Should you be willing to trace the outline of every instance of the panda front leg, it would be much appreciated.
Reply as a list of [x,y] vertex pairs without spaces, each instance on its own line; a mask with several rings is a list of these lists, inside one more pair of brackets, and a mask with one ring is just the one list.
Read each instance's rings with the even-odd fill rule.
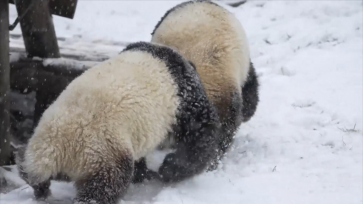
[[16,160],[17,167],[19,174],[20,177],[33,188],[34,192],[35,199],[38,200],[46,200],[51,194],[50,186],[51,182],[50,183],[50,178],[42,182],[35,184],[33,184],[30,180],[29,182],[29,178],[36,177],[35,175],[28,175],[28,174],[24,169],[23,164],[25,159],[24,154],[25,154],[26,146],[22,146],[17,149],[15,158]]
[[122,157],[117,162],[111,163],[98,163],[97,165],[99,168],[93,172],[91,174],[80,179],[75,182],[75,185],[77,189],[77,196],[74,201],[75,204],[116,204],[125,194],[131,182],[133,174],[134,162],[132,157],[130,153],[130,156]]
[[48,198],[51,194],[50,187],[50,180],[47,180],[47,181],[40,183],[36,185],[31,185],[31,186],[34,190],[34,195],[37,201],[38,200],[44,200]]
[[[20,172],[22,178],[32,187],[34,192],[34,196],[36,200],[42,201],[46,200],[50,195],[51,197],[51,192],[50,187],[51,183],[50,179],[47,180],[43,182],[39,183],[28,183],[28,178],[27,180],[28,174],[24,173],[25,172]],[[23,168],[20,166],[18,166],[18,168]],[[24,179],[25,178],[27,179]]]
[[192,126],[197,125],[194,123],[189,126],[188,131],[183,133],[179,135],[176,145],[176,151],[167,155],[164,160],[158,171],[161,180],[166,183],[171,182],[178,182],[186,179],[198,174],[202,173],[213,161],[217,154],[217,137],[219,133],[219,128],[217,124],[212,124],[199,128],[201,129],[193,130]]

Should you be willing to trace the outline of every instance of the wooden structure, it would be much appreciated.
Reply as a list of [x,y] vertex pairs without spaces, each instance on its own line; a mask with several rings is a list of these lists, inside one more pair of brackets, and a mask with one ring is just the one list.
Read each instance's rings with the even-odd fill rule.
[[[11,71],[10,82],[11,90],[16,91],[23,94],[28,94],[31,92],[36,92],[36,101],[34,109],[33,122],[33,127],[36,126],[42,114],[48,107],[59,95],[66,87],[71,81],[84,72],[88,67],[84,69],[73,69],[70,67],[66,67],[62,65],[53,65],[48,67],[43,65],[42,61],[34,61],[27,59],[22,59],[19,61],[11,64]],[[28,80],[31,78],[32,80]]]
[[[11,95],[14,91],[22,94],[26,94],[30,92],[36,92],[36,97],[35,112],[32,116],[32,122],[33,126],[37,123],[42,113],[48,106],[60,93],[68,84],[72,80],[83,71],[74,72],[61,68],[50,71],[52,69],[46,70],[41,62],[32,60],[32,57],[45,58],[60,58],[60,54],[57,40],[52,18],[52,14],[72,19],[74,15],[77,3],[77,0],[0,0],[0,151],[0,166],[10,164],[13,156],[10,144],[11,139],[10,134],[15,129],[20,129],[24,127],[17,127],[17,123],[24,119],[24,114],[20,111],[12,111],[10,103],[11,99]],[[9,3],[14,3],[18,13],[18,17],[14,26],[20,21],[20,24],[26,52],[28,58],[21,61],[9,64],[9,27]]]
[[[75,12],[77,4],[77,0],[50,0],[49,3],[49,7],[51,14],[56,15],[67,18],[72,19],[73,19]],[[14,4],[14,0],[9,0],[9,4],[10,3]],[[19,2],[19,0],[15,0],[18,2]]]
[[51,14],[50,13],[49,4],[48,0],[37,1],[31,0],[22,0],[20,1],[16,1],[16,8],[19,16],[22,15],[24,16],[20,19],[20,24],[23,36],[25,47],[27,51],[29,57],[52,58],[60,58],[59,50],[54,27]]
[[10,146],[10,117],[9,113],[10,107],[10,78],[9,55],[9,34],[8,30],[9,24],[9,11],[8,0],[0,0],[0,165],[8,164],[10,160],[11,155]]

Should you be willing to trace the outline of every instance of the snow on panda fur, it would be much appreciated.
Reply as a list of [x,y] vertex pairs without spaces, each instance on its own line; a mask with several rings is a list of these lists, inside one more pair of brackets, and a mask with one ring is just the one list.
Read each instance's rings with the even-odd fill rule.
[[[170,135],[174,135],[181,148],[170,154],[164,162],[164,170],[159,173],[166,179],[178,177],[182,179],[203,171],[215,155],[216,142],[219,126],[219,121],[215,108],[210,105],[195,68],[178,53],[167,47],[150,43],[140,42],[131,44],[124,49],[119,55],[88,70],[71,82],[56,100],[43,114],[35,131],[25,149],[18,157],[18,165],[21,176],[33,187],[36,199],[44,199],[50,195],[49,187],[51,179],[61,175],[65,175],[74,181],[78,192],[75,203],[115,203],[126,192],[133,175],[134,162],[151,151]],[[196,167],[191,170],[185,171],[185,165]]]
[[158,23],[152,33],[152,38],[151,42],[160,43],[175,49],[184,57],[195,64],[196,69],[199,74],[208,96],[217,108],[220,119],[223,125],[223,133],[219,140],[219,158],[227,151],[233,140],[235,133],[242,122],[247,122],[254,114],[259,101],[258,90],[259,85],[255,70],[250,60],[248,42],[243,28],[238,20],[235,16],[224,8],[210,1],[203,0],[185,2],[176,6],[168,11],[166,13]]

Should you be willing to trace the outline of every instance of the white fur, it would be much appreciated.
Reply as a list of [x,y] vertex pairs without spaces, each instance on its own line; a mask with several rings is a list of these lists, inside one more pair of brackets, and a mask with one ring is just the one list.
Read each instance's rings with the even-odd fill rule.
[[156,30],[151,41],[163,44],[174,48],[187,59],[194,63],[209,96],[214,101],[218,100],[233,88],[237,89],[241,94],[241,86],[245,83],[249,69],[250,60],[248,42],[243,28],[235,16],[222,7],[211,4],[207,2],[194,2],[175,9],[167,16]]
[[44,113],[26,149],[24,166],[29,175],[38,175],[34,182],[40,182],[58,173],[66,173],[73,181],[94,172],[104,164],[112,165],[116,159],[127,154],[131,155],[136,160],[144,156],[164,140],[172,124],[176,122],[176,117],[179,100],[177,96],[177,88],[164,62],[154,58],[150,54],[139,51],[127,51],[114,58],[104,62],[88,70],[73,81],[59,97]]

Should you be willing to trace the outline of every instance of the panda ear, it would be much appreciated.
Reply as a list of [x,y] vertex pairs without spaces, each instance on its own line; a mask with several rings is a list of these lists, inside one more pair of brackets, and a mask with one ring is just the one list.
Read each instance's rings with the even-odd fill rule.
[[190,61],[188,61],[190,65],[194,68],[195,71],[196,69],[196,67],[194,63]]

